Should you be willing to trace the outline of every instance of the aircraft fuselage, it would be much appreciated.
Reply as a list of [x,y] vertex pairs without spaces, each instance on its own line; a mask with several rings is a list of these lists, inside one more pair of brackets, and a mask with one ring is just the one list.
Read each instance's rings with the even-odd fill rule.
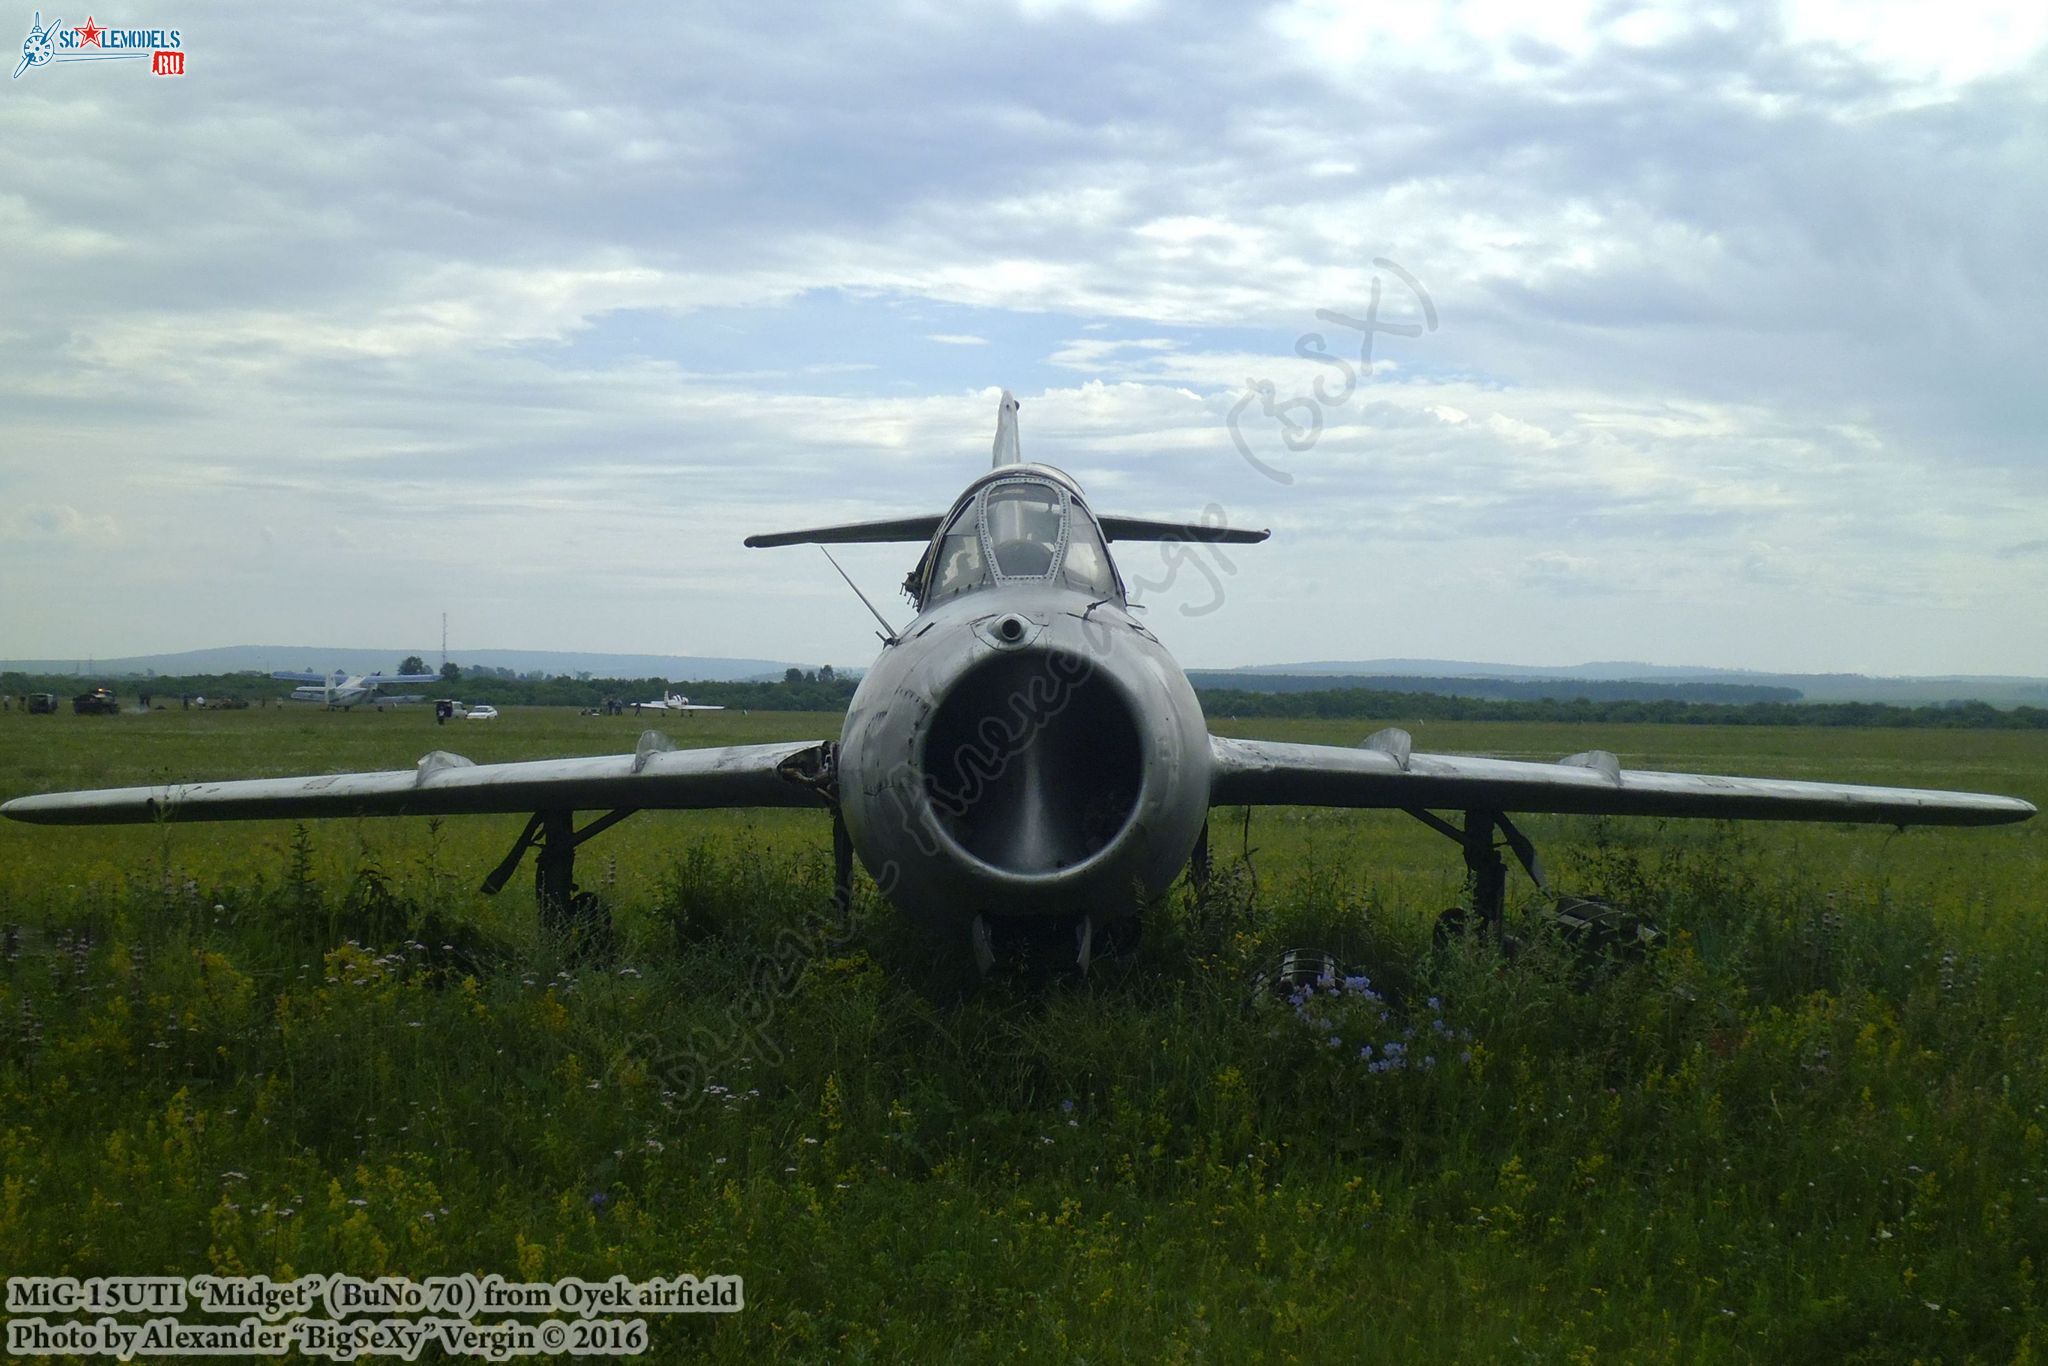
[[1091,918],[1100,926],[1128,916],[1167,888],[1187,862],[1207,817],[1210,753],[1205,719],[1186,675],[1149,630],[1121,605],[1065,586],[1012,583],[943,601],[916,619],[865,675],[852,700],[840,741],[838,794],[859,861],[899,908],[940,930],[965,930],[974,916]]

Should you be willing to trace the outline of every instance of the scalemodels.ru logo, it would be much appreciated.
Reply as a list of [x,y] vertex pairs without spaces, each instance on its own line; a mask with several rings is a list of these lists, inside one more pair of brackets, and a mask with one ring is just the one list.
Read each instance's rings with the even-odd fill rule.
[[22,57],[13,74],[16,80],[32,68],[64,63],[133,60],[148,60],[152,75],[179,76],[185,75],[185,57],[179,29],[102,27],[90,16],[83,26],[65,26],[59,20],[44,26],[38,9],[22,46]]

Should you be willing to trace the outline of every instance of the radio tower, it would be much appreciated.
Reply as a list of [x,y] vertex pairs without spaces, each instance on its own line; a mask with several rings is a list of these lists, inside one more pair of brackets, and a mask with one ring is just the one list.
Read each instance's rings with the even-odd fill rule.
[[447,615],[445,610],[442,615],[441,648],[441,663],[444,673],[448,662],[447,645]]

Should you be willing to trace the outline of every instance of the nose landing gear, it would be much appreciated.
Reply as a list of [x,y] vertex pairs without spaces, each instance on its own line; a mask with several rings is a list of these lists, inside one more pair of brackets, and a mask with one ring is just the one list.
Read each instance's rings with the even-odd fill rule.
[[1105,923],[1092,913],[1052,917],[1010,917],[976,914],[969,925],[970,945],[978,971],[984,978],[998,971],[1028,976],[1046,976],[1069,971],[1085,976],[1100,959],[1122,955],[1134,949],[1139,938],[1140,922],[1133,916]]

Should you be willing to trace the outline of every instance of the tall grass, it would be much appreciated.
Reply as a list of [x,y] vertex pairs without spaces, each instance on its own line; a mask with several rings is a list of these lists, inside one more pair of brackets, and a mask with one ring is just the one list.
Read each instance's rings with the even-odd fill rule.
[[[1590,959],[1517,904],[1513,956],[1479,936],[1433,943],[1430,919],[1455,882],[1441,870],[1360,867],[1343,824],[1269,814],[1225,840],[1217,879],[1154,906],[1138,949],[1082,981],[968,983],[864,887],[850,927],[831,922],[821,830],[737,821],[607,880],[598,844],[585,851],[586,882],[610,881],[618,936],[607,953],[571,952],[541,938],[524,898],[484,902],[466,890],[484,843],[419,823],[406,835],[281,827],[234,847],[186,831],[43,855],[69,867],[0,900],[0,1263],[12,1274],[497,1272],[522,1277],[743,1273],[750,1307],[729,1318],[653,1322],[655,1359],[1084,1357],[1089,1359],[2018,1360],[2033,1352],[2048,1231],[2044,877],[2031,831],[1970,832],[1976,861],[1959,872],[1949,843],[1886,845],[1882,833],[1575,821],[1545,824],[1545,851],[1570,884],[1639,906],[1665,931],[1656,952]],[[1248,984],[1284,947],[1325,947],[1355,975],[1287,999]],[[1455,867],[1455,851],[1420,828],[1416,854]]]
[[[172,875],[27,917],[4,966],[0,1261],[46,1273],[345,1270],[366,1275],[497,1269],[527,1275],[741,1271],[753,1308],[727,1322],[659,1322],[659,1348],[721,1355],[1036,1351],[1118,1356],[1615,1354],[1631,1358],[2009,1358],[2037,1327],[2036,1268],[2044,1248],[2042,936],[2022,920],[1994,938],[1869,891],[1826,891],[1730,837],[1705,849],[1607,851],[1614,888],[1657,910],[1669,945],[1642,958],[1591,964],[1560,939],[1532,931],[1512,960],[1476,937],[1433,949],[1421,920],[1379,914],[1313,877],[1247,901],[1243,871],[1165,904],[1136,958],[1084,982],[935,992],[914,941],[871,903],[865,933],[762,977],[780,935],[815,921],[824,881],[815,862],[748,847],[679,860],[658,904],[621,910],[617,959],[568,962],[531,934],[452,924],[378,867],[332,889],[294,875],[209,887]],[[1369,995],[1327,991],[1303,1009],[1247,992],[1253,969],[1284,944],[1332,943],[1373,982]],[[751,993],[759,1003],[734,1049],[731,1006]]]

